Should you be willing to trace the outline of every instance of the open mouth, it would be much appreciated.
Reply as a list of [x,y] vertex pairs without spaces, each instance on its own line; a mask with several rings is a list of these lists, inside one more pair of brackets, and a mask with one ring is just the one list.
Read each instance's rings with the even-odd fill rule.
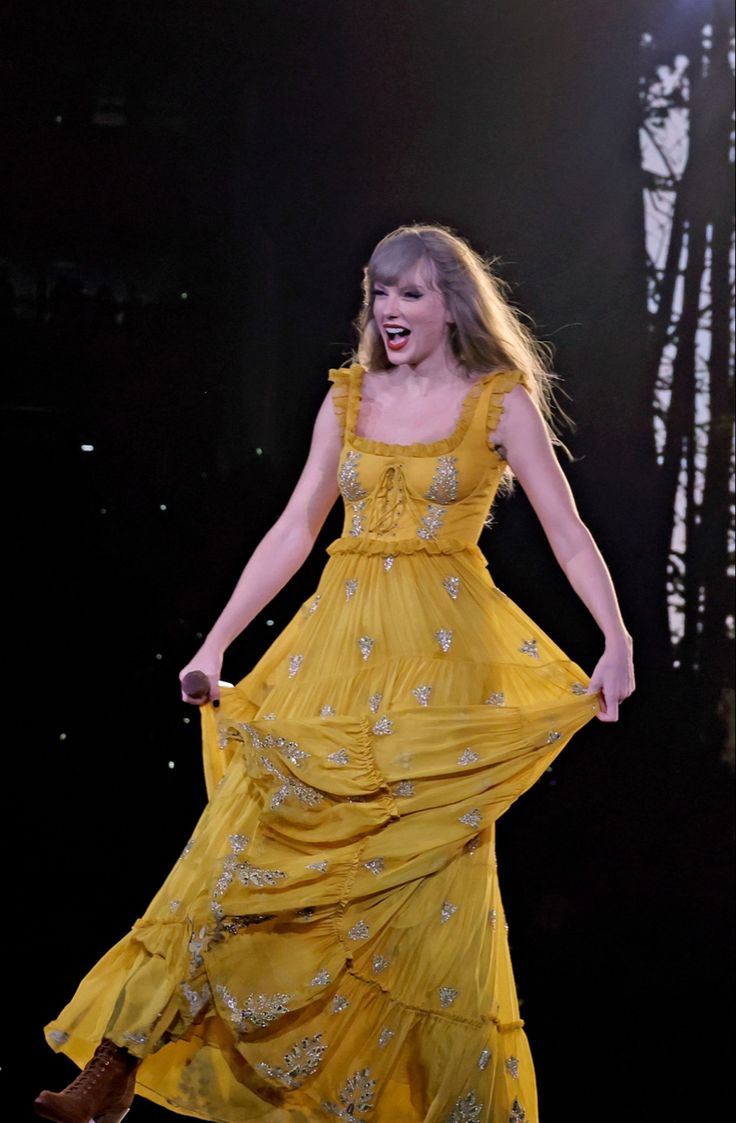
[[411,333],[409,328],[401,327],[386,327],[384,329],[387,339],[387,347],[392,351],[399,351],[404,348]]

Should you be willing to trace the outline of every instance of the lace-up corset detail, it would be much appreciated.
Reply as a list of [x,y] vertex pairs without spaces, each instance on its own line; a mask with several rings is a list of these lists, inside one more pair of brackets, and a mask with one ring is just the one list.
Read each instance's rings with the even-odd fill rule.
[[423,549],[435,552],[476,546],[506,464],[488,443],[488,433],[494,430],[502,413],[504,394],[514,385],[525,382],[525,375],[518,371],[487,375],[473,382],[463,402],[460,417],[453,433],[438,441],[405,446],[388,444],[357,435],[355,430],[361,402],[363,367],[357,366],[330,371],[336,412],[343,430],[344,443],[338,474],[338,483],[345,506],[345,523],[342,537],[329,551],[357,550],[363,552],[406,552]]

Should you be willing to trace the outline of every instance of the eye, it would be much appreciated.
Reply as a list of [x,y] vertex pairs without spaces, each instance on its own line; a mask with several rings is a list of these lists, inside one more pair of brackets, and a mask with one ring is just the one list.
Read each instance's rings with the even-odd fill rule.
[[420,299],[423,294],[414,290],[406,290],[403,295],[408,298],[413,299]]
[[372,292],[372,297],[375,298],[382,296],[386,295],[384,294],[386,293],[381,290],[375,289]]

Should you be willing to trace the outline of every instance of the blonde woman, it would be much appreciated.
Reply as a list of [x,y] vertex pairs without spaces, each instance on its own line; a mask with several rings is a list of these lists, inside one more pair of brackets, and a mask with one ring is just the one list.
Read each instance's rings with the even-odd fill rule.
[[[331,385],[317,416],[308,459],[286,508],[258,546],[200,650],[181,672],[183,700],[201,705],[209,802],[180,859],[139,922],[85,977],[66,1009],[45,1029],[49,1043],[85,1068],[68,1089],[38,1096],[36,1111],[57,1123],[119,1123],[137,1093],[188,1117],[231,1123],[307,1123],[338,1118],[378,1123],[534,1123],[538,1115],[534,1071],[517,1002],[494,856],[495,821],[540,776],[577,730],[592,718],[611,723],[634,687],[632,647],[607,567],[580,516],[558,461],[553,381],[544,350],[525,327],[492,269],[463,239],[441,226],[414,225],[394,230],[378,244],[365,270],[357,361],[329,373]],[[602,632],[602,655],[589,677],[495,585],[477,543],[495,497],[522,485],[561,567]],[[331,544],[318,586],[253,669],[234,687],[220,682],[224,651],[304,563],[339,493],[344,505],[344,533]],[[190,685],[194,672],[206,677],[199,693]]]

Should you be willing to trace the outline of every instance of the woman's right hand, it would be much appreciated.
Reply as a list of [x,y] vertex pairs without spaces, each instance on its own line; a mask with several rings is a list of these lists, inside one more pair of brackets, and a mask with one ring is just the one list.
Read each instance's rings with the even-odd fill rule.
[[[195,655],[182,669],[179,674],[182,701],[190,704],[200,706],[210,701],[215,707],[219,706],[219,687],[223,658],[221,653],[214,652],[203,645]],[[184,677],[194,671],[203,673],[209,681],[209,691],[207,695],[192,696],[186,693],[183,684]]]

